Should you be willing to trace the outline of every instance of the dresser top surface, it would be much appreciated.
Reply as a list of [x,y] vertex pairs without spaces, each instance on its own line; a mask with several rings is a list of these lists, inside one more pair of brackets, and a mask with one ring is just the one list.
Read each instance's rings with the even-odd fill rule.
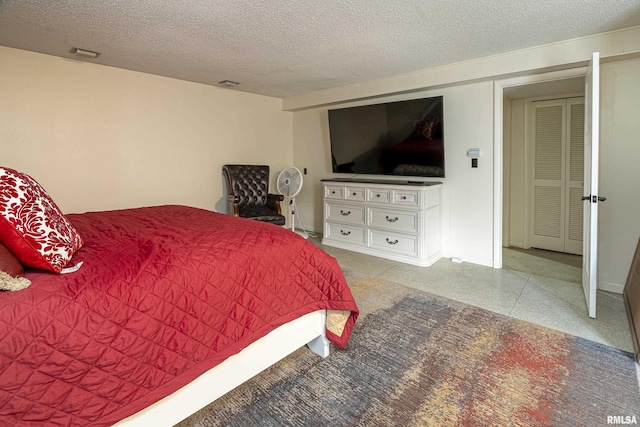
[[438,185],[442,185],[442,182],[434,181],[423,181],[401,180],[370,179],[364,178],[329,178],[325,179],[321,179],[321,182],[351,183],[374,184],[395,185],[408,186],[425,187]]

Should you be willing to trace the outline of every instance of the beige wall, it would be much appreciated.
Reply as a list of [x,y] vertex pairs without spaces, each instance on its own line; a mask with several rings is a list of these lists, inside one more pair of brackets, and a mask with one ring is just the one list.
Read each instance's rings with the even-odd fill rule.
[[[272,184],[278,171],[291,164],[308,169],[303,190],[297,199],[303,225],[320,232],[322,223],[322,200],[320,179],[331,175],[326,109],[335,102],[343,106],[442,95],[445,104],[446,174],[442,203],[443,252],[448,256],[460,256],[463,260],[492,266],[493,210],[493,80],[468,84],[455,84],[431,90],[413,88],[436,86],[442,73],[424,72],[301,97],[289,101],[296,113],[282,112],[282,100],[0,47],[0,164],[23,170],[40,181],[66,213],[169,203],[177,203],[208,208],[221,207],[222,187],[220,168],[226,162],[268,163],[272,168]],[[623,285],[640,231],[640,199],[633,194],[633,185],[640,181],[640,120],[639,59],[603,63],[602,69],[601,172],[601,193],[609,198],[601,207],[600,282],[613,287]],[[535,67],[549,65],[571,58],[572,64],[581,63],[582,53],[602,48],[611,57],[637,50],[637,28],[627,32],[570,41],[526,51]],[[462,64],[458,74],[455,66],[447,66],[448,76],[473,77],[473,69],[489,70],[496,75],[508,73],[524,52],[480,60],[484,67],[473,67],[473,62]],[[481,148],[480,168],[472,170],[465,151],[473,146]],[[511,188],[510,208],[518,203]],[[548,54],[564,51],[562,58]],[[390,95],[404,89],[412,93]],[[517,155],[511,146],[510,159]],[[355,100],[372,96],[367,102]]]
[[0,47],[0,164],[26,172],[40,182],[65,213],[166,204],[182,204],[211,209],[224,210],[221,166],[226,163],[266,163],[272,167],[272,184],[279,171],[292,163],[292,113],[282,111],[282,100],[151,75],[8,48]]

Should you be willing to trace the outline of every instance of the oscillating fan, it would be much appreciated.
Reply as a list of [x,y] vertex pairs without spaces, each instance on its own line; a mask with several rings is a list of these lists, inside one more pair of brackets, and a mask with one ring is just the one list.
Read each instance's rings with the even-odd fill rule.
[[303,232],[295,232],[295,196],[301,191],[303,180],[300,170],[294,167],[289,167],[282,171],[278,176],[276,185],[279,193],[285,197],[290,198],[291,224],[291,230],[305,238],[309,238],[307,234]]

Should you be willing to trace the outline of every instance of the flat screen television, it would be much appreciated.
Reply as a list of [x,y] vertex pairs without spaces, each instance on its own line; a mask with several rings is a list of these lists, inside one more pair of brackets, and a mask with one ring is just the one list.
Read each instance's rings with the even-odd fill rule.
[[433,177],[445,177],[444,164],[443,96],[328,110],[333,173],[339,173]]

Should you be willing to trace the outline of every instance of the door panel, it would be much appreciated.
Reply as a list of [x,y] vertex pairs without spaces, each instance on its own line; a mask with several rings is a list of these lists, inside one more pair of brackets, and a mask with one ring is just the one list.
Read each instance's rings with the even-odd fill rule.
[[534,189],[534,210],[533,221],[534,225],[532,246],[549,250],[562,251],[564,247],[562,236],[563,236],[562,221],[562,210],[563,188],[559,186],[549,186],[537,185]]
[[582,283],[589,316],[595,318],[596,314],[597,268],[597,247],[598,231],[597,227],[598,215],[598,177],[599,155],[599,52],[594,52],[590,61],[585,79],[585,127],[584,150],[584,194],[586,198],[584,202],[583,229],[583,274]]
[[[565,249],[566,252],[580,255],[582,254],[583,234],[583,209],[584,203],[582,200],[583,190],[582,186],[569,189],[568,206],[569,214],[567,220],[568,224],[567,229],[567,233]],[[575,247],[579,244],[579,248]]]
[[583,247],[583,203],[581,199],[583,191],[584,167],[584,138],[585,116],[584,98],[573,98],[567,100],[568,119],[569,123],[567,137],[567,144],[566,199],[567,213],[565,231],[565,247],[564,252],[581,255]]
[[559,251],[564,251],[564,194],[565,154],[564,143],[566,128],[564,100],[536,101],[533,106],[534,135],[533,146],[534,153],[533,178],[533,215],[531,241],[531,247]]
[[556,100],[538,103],[535,107],[535,147],[535,161],[534,178],[537,180],[562,180],[563,176],[564,153],[563,152],[563,136],[565,124],[564,119],[563,105],[546,105],[549,104],[559,104]]

